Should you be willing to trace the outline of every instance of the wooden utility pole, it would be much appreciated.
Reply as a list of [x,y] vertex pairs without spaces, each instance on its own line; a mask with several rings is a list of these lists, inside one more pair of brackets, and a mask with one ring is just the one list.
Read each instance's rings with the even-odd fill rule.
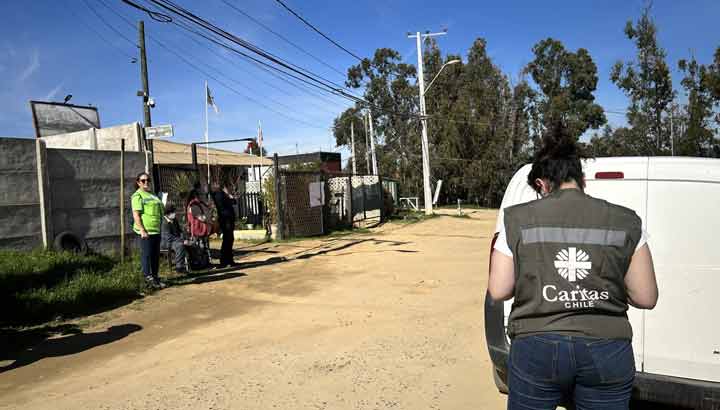
[[[142,89],[142,95],[144,119],[144,127],[148,127],[152,126],[149,102],[149,92],[148,75],[145,40],[144,27],[144,21],[138,21],[138,28],[140,56],[141,79]],[[145,140],[145,136],[143,132],[143,140]]]
[[144,23],[142,20],[138,22],[138,45],[140,53],[140,59],[141,79],[142,91],[138,93],[142,98],[142,103],[144,118],[142,130],[142,139],[146,150],[150,152],[153,161],[151,169],[153,187],[156,192],[160,192],[161,188],[158,169],[155,165],[154,160],[154,152],[153,141],[146,138],[145,127],[152,127],[151,112],[151,106],[155,104],[150,100],[147,62],[144,27]]

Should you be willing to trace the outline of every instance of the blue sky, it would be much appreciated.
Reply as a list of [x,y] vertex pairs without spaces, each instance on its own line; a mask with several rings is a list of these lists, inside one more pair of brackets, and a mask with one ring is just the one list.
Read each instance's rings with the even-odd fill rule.
[[[253,137],[260,119],[268,151],[282,154],[309,151],[336,149],[330,128],[333,118],[350,103],[332,96],[319,97],[293,87],[218,48],[198,45],[175,26],[156,22],[143,13],[116,0],[35,0],[31,1],[3,1],[0,7],[4,22],[0,27],[0,130],[2,136],[32,137],[33,131],[28,103],[30,99],[61,101],[66,94],[73,94],[72,103],[98,106],[103,127],[142,120],[140,100],[135,94],[140,87],[139,66],[129,61],[137,52],[131,42],[137,40],[137,30],[109,10],[103,2],[133,21],[144,19],[148,38],[150,90],[158,105],[152,112],[154,124],[174,124],[177,142],[200,141],[204,131],[204,80],[208,80],[221,114],[210,113],[210,139]],[[538,41],[549,36],[561,40],[568,49],[587,48],[598,66],[599,84],[596,99],[607,110],[624,110],[628,103],[625,97],[609,79],[610,68],[617,59],[628,60],[634,55],[633,44],[623,36],[625,21],[638,17],[644,4],[640,0],[612,1],[479,1],[475,0],[422,2],[399,0],[372,1],[286,0],[287,4],[347,48],[362,56],[370,56],[379,46],[398,49],[407,62],[416,62],[414,40],[406,38],[406,31],[449,29],[448,35],[438,40],[442,51],[465,55],[475,37],[486,38],[490,57],[513,79],[532,57],[531,48]],[[720,1],[704,0],[685,2],[659,0],[652,6],[661,44],[667,51],[676,86],[679,90],[677,60],[693,53],[700,62],[708,63],[716,47],[720,46]],[[218,0],[175,0],[179,4],[238,35],[294,63],[340,83],[345,78],[284,42]],[[342,72],[356,61],[301,24],[272,0],[227,0]],[[232,91],[188,65],[159,46],[156,39],[187,58],[243,95]],[[607,115],[611,125],[624,124],[623,116]],[[130,41],[123,38],[99,19],[93,10]],[[226,148],[243,149],[241,143]]]

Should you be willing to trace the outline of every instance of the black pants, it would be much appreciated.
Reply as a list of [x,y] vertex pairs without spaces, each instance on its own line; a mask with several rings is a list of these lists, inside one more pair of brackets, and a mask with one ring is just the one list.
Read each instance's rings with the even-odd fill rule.
[[233,220],[219,220],[222,237],[222,241],[220,255],[220,265],[228,265],[234,263],[233,256],[233,252],[234,234],[235,224]]
[[145,239],[139,236],[140,248],[141,252],[140,256],[142,269],[144,275],[146,279],[158,279],[160,251],[161,235],[159,234],[151,234]]

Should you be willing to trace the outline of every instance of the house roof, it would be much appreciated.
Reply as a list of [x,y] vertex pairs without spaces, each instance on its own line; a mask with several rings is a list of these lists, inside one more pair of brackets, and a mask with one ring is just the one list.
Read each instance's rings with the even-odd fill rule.
[[[191,145],[158,139],[153,140],[154,160],[155,164],[164,165],[177,164],[192,165]],[[255,155],[212,148],[209,148],[209,161],[211,165],[220,165],[251,166],[255,165],[272,166],[274,162],[268,158],[261,158]],[[197,150],[197,160],[198,164],[207,164],[206,155],[206,148],[202,145],[198,145]]]

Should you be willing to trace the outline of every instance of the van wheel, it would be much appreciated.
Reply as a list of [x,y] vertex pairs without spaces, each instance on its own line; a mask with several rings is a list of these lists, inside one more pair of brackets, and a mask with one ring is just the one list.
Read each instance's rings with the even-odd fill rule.
[[509,390],[507,385],[505,381],[504,382],[498,371],[498,369],[494,368],[493,367],[492,371],[495,384],[499,391],[504,394],[508,394]]
[[64,231],[57,235],[54,240],[53,244],[53,248],[57,251],[64,251],[71,252],[79,254],[87,254],[87,243],[81,238],[72,232],[70,231]]

